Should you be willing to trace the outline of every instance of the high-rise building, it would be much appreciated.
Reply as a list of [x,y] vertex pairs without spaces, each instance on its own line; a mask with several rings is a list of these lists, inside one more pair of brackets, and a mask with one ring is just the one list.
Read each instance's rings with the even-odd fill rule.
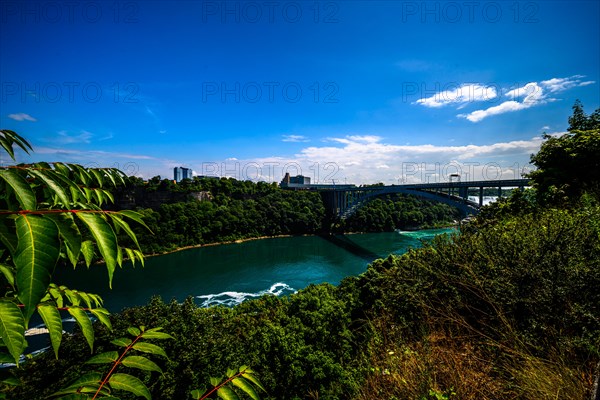
[[192,179],[192,170],[188,168],[180,167],[175,167],[174,170],[174,179],[177,183],[184,179]]

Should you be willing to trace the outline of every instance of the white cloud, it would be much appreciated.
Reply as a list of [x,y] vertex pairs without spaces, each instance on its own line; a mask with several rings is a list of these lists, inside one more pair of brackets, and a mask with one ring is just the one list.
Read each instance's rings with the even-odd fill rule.
[[[440,145],[427,144],[417,145],[391,143],[376,135],[352,135],[341,137],[330,137],[326,143],[314,146],[306,146],[296,154],[288,157],[271,157],[252,159],[225,158],[213,162],[186,160],[184,164],[193,169],[195,175],[228,175],[241,180],[259,180],[279,182],[287,171],[293,175],[300,174],[311,177],[312,182],[319,183],[343,182],[359,184],[382,182],[387,184],[447,181],[449,174],[459,172],[463,180],[510,178],[519,177],[522,169],[527,168],[530,154],[537,152],[543,140],[539,137],[523,140],[492,143]],[[171,179],[173,167],[182,165],[181,160],[177,161],[142,154],[70,149],[55,147],[36,147],[31,157],[19,152],[18,162],[28,162],[44,160],[70,162],[93,167],[116,167],[131,175],[140,176],[147,179],[159,175]]]
[[456,104],[463,107],[466,103],[482,101],[488,101],[494,99],[498,96],[495,86],[486,86],[479,84],[463,84],[452,89],[441,91],[427,98],[417,100],[416,103],[431,108],[437,108],[452,104]]
[[91,139],[94,135],[90,132],[83,130],[78,134],[72,135],[65,131],[66,130],[62,130],[57,133],[57,137],[54,137],[48,140],[63,145],[70,144],[74,144],[83,143],[87,144],[90,143]]
[[306,137],[301,135],[282,135],[283,139],[281,140],[284,142],[307,142],[310,140]]
[[[352,135],[341,137],[330,137],[325,144],[305,147],[299,153],[289,157],[271,157],[230,161],[225,161],[225,168],[220,161],[210,166],[213,174],[215,164],[226,171],[227,175],[243,180],[264,180],[270,182],[279,182],[287,171],[292,175],[300,174],[310,177],[313,183],[344,182],[358,184],[382,182],[387,184],[447,181],[449,174],[459,172],[463,180],[498,179],[520,178],[523,168],[528,168],[530,154],[538,151],[543,140],[541,136],[532,139],[484,144],[471,144],[443,146],[430,144],[416,145],[399,145],[386,142],[383,138],[372,135]],[[203,167],[199,161],[195,169],[200,171]]]
[[8,118],[10,118],[17,121],[28,121],[35,122],[38,120],[37,119],[28,114],[24,113],[17,113],[15,114],[8,114]]
[[[549,102],[558,100],[550,96],[550,94],[556,94],[578,86],[584,86],[596,83],[592,81],[581,82],[582,75],[575,75],[567,78],[554,78],[542,81],[538,84],[537,82],[530,82],[523,86],[508,91],[504,95],[511,99],[500,104],[486,109],[477,110],[467,114],[462,114],[456,115],[475,123],[488,117],[521,110],[529,108]],[[517,100],[523,98],[521,102]]]
[[497,106],[494,106],[484,110],[477,110],[472,112],[468,114],[459,114],[458,117],[462,117],[467,119],[472,122],[478,122],[490,116],[497,115],[509,112],[513,112],[531,107],[536,103],[528,102],[529,103],[514,101],[513,100],[504,102]]
[[588,81],[582,82],[581,79],[585,77],[581,75],[575,75],[570,77],[564,78],[554,78],[540,82],[541,85],[551,93],[555,93],[560,92],[576,87],[589,85],[595,83],[594,81]]
[[454,104],[458,110],[464,108],[471,103],[500,99],[504,97],[509,99],[497,105],[484,109],[475,110],[469,113],[458,114],[457,116],[475,123],[494,115],[517,111],[558,100],[550,96],[577,87],[590,85],[597,83],[593,81],[582,81],[583,75],[574,75],[566,78],[553,78],[537,82],[530,82],[522,86],[510,89],[501,89],[502,93],[497,93],[498,85],[487,85],[480,83],[468,83],[457,85],[453,88],[437,92],[433,96],[417,100],[414,104],[418,104],[430,108],[438,108]]

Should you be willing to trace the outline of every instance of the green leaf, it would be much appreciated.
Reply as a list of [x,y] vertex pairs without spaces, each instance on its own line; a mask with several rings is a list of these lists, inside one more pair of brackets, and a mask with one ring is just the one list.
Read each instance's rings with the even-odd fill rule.
[[86,387],[93,387],[98,388],[102,381],[102,375],[97,372],[90,372],[92,373],[87,373],[81,376],[74,381],[66,388],[60,390],[52,394],[50,397],[53,397],[65,394],[74,393],[80,389]]
[[86,360],[86,364],[109,364],[114,362],[118,360],[119,356],[118,352],[116,351],[108,351],[110,352],[106,352],[98,354],[92,357],[87,361]]
[[110,199],[110,203],[114,203],[114,197],[112,193],[110,191],[106,190],[102,190],[103,193],[106,198],[108,198],[109,201]]
[[83,192],[79,186],[71,186],[70,189],[71,194],[73,201],[73,202],[77,202],[82,198],[84,197],[84,193]]
[[[103,302],[102,298],[98,295],[96,294],[88,293],[88,295],[92,300],[94,303],[96,307],[101,307],[103,303]],[[109,313],[107,310],[101,309],[106,312],[107,315],[109,315]]]
[[64,293],[68,299],[72,306],[80,306],[81,297],[80,296],[76,291],[68,289],[64,289]]
[[103,176],[99,170],[95,168],[91,168],[88,170],[91,174],[96,180],[97,183],[99,187],[102,187],[103,183]]
[[19,359],[24,350],[27,345],[24,334],[25,332],[25,323],[23,315],[20,309],[15,303],[5,300],[0,300],[0,335],[9,352],[17,365],[19,363]]
[[40,216],[34,215],[19,215],[16,220],[18,244],[14,261],[17,269],[16,281],[18,290],[18,298],[24,305],[24,315],[27,322],[31,316],[37,305],[44,296],[50,283],[51,273],[59,257],[60,243],[58,237],[58,230],[53,222]]
[[19,386],[21,382],[20,381],[19,379],[13,376],[7,378],[2,380],[2,383],[12,386]]
[[191,395],[194,400],[200,400],[204,394],[207,390],[208,389],[195,389],[190,392]]
[[132,249],[128,248],[125,248],[125,250],[127,254],[127,256],[132,263],[132,264],[135,268],[136,256]]
[[13,148],[13,144],[16,144],[18,146],[28,154],[29,154],[29,150],[33,150],[32,149],[31,145],[22,137],[15,132],[11,130],[0,130],[0,143],[5,150],[11,157],[13,161],[15,160]]
[[52,171],[48,170],[41,170],[29,168],[27,172],[39,179],[52,191],[56,194],[61,203],[62,207],[69,208],[71,202],[66,192],[63,187],[58,184],[52,177]]
[[210,380],[211,385],[213,385],[215,387],[219,386],[221,382],[221,378],[215,377],[211,377]]
[[78,212],[77,215],[87,226],[95,239],[99,250],[106,264],[109,276],[109,287],[112,288],[112,280],[117,261],[118,253],[118,247],[117,238],[112,228],[101,215],[94,213]]
[[56,225],[60,235],[64,240],[64,242],[71,253],[70,260],[75,268],[81,249],[81,234],[76,224],[72,215],[62,213],[60,214],[47,214],[45,217],[52,220]]
[[61,318],[60,313],[54,305],[50,304],[41,304],[37,309],[37,310],[48,330],[51,341],[52,346],[55,353],[55,356],[58,360],[58,352],[62,339],[62,322]]
[[137,350],[139,351],[157,355],[161,355],[165,357],[166,358],[168,358],[164,350],[160,347],[156,345],[150,343],[138,342],[139,343],[135,343],[132,347]]
[[251,384],[241,377],[239,377],[232,380],[232,384],[237,387],[241,389],[247,394],[254,400],[260,400],[260,398]]
[[133,250],[135,254],[136,254],[142,265],[143,268],[144,266],[144,257],[141,251],[137,250]]
[[3,264],[0,264],[0,271],[5,278],[12,287],[14,288],[15,280],[14,274],[15,274],[14,268],[11,266]]
[[236,374],[237,373],[237,369],[234,369],[228,368],[226,374],[227,377],[230,378]]
[[122,248],[119,246],[117,249],[117,264],[120,266],[118,267],[122,267],[123,256],[122,252]]
[[74,172],[76,176],[83,185],[88,186],[92,178],[91,177],[87,170],[80,165],[76,164],[67,164],[70,169]]
[[127,234],[133,241],[139,249],[140,247],[136,236],[127,223],[120,218],[115,214],[111,214],[111,216],[114,226],[124,230]]
[[[245,372],[243,373],[243,377],[251,382],[255,386],[259,388],[264,392],[266,392],[265,388],[262,385],[258,379],[252,375],[251,371],[249,372]],[[245,370],[248,371],[249,369]]]
[[87,267],[89,268],[93,260],[94,254],[94,249],[93,244],[92,242],[88,240],[81,243],[81,253],[83,254],[86,264]]
[[58,289],[55,284],[51,284],[49,288],[49,292],[51,296],[55,299],[58,308],[62,308],[64,304],[62,293],[63,293],[62,290]]
[[149,329],[142,333],[141,337],[145,338],[146,339],[172,339],[174,338],[170,335],[166,333],[163,332],[159,332],[163,329],[162,327],[159,327],[155,328]]
[[98,308],[100,309],[91,309],[90,312],[104,325],[110,330],[112,330],[112,325],[109,317],[109,313],[106,309],[102,308]]
[[73,316],[80,327],[85,338],[89,346],[91,351],[93,351],[94,333],[91,320],[86,312],[79,307],[72,307],[68,308],[68,312]]
[[132,344],[132,340],[128,338],[118,338],[113,340],[112,339],[111,343],[117,346],[123,347],[127,347]]
[[34,193],[26,179],[13,169],[0,169],[0,178],[4,180],[7,184],[11,186],[14,191],[20,205],[23,210],[36,210],[36,198]]
[[98,200],[98,205],[101,206],[105,201],[104,195],[104,191],[100,189],[94,188],[96,189],[93,189],[95,195]]
[[141,332],[139,328],[133,327],[129,327],[127,330],[129,334],[135,337],[139,336]]
[[123,359],[122,362],[123,365],[131,368],[135,368],[148,371],[154,371],[158,372],[162,374],[162,371],[160,367],[152,361],[144,357],[140,356],[128,356]]
[[151,400],[151,395],[147,387],[137,378],[133,376],[127,374],[119,373],[115,373],[110,377],[109,381],[110,385],[113,389],[124,390],[134,394],[134,395],[143,397],[147,399],[147,400]]
[[64,178],[68,178],[71,174],[71,171],[65,164],[58,162],[54,162],[53,164],[54,168],[60,175],[66,177]]
[[235,392],[230,388],[227,386],[223,386],[217,390],[217,392],[218,396],[225,400],[239,400],[239,398]]
[[89,310],[90,309],[92,308],[92,304],[90,296],[87,293],[83,292],[77,291],[77,293],[82,300],[83,300]]
[[163,332],[146,332],[142,334],[142,337],[146,339],[174,339],[173,336]]
[[133,220],[137,222],[143,226],[151,233],[152,233],[151,229],[149,228],[143,220],[141,214],[137,212],[129,210],[123,210],[118,212],[118,214],[124,216]]

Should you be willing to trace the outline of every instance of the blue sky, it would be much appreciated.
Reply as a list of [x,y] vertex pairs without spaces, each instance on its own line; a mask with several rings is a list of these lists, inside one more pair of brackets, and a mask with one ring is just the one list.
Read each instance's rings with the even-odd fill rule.
[[128,173],[148,178],[157,175],[171,178],[174,165],[192,168],[198,174],[231,176],[241,179],[279,180],[284,172],[302,173],[319,182],[386,183],[443,180],[456,171],[466,179],[512,178],[527,170],[529,155],[539,149],[542,132],[564,133],[574,100],[581,99],[588,113],[600,107],[600,3],[596,1],[490,1],[466,2],[374,1],[152,1],[1,1],[0,6],[0,127],[17,131],[31,141],[36,151],[32,157],[19,154],[19,162],[42,160],[75,162],[90,166],[117,166]]

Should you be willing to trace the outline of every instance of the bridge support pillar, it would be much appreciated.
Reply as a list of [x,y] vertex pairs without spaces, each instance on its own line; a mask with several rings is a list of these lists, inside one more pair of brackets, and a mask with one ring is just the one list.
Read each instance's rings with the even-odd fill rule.
[[483,204],[483,197],[484,189],[485,188],[481,187],[479,189],[479,206],[480,208]]

